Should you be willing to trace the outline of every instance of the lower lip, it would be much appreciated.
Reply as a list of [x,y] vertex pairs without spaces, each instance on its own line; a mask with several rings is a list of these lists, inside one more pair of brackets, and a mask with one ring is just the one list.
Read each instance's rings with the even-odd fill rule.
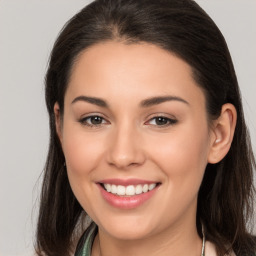
[[130,196],[120,196],[110,193],[103,189],[101,185],[99,184],[97,184],[100,189],[102,195],[105,200],[112,206],[122,209],[132,209],[138,207],[144,203],[152,197],[155,193],[158,187],[157,187],[150,191],[138,195]]

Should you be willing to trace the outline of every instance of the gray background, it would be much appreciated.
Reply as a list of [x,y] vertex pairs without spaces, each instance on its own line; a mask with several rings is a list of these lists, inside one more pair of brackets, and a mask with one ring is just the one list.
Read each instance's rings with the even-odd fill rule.
[[[90,1],[72,0],[0,0],[0,252],[0,256],[21,255],[32,255],[36,219],[38,208],[38,200],[40,184],[40,174],[43,168],[47,152],[48,140],[48,122],[46,110],[44,103],[44,88],[43,81],[49,55],[52,45],[60,29],[68,19]],[[223,33],[229,46],[236,70],[242,93],[246,117],[251,133],[254,151],[256,151],[256,77],[255,71],[256,63],[256,0],[197,0],[215,21]]]

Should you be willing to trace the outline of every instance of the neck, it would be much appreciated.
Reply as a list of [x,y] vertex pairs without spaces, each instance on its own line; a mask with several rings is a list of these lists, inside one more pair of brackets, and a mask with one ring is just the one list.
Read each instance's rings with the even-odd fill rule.
[[122,240],[111,236],[99,228],[99,232],[94,242],[92,255],[95,256],[109,256],[107,255],[115,256],[119,255],[126,256],[130,255],[137,256],[145,255],[150,256],[154,256],[158,255],[165,256],[182,256],[180,255],[201,256],[202,245],[202,241],[197,232],[196,225],[187,226],[180,225],[163,231],[163,232],[142,239],[134,240]]

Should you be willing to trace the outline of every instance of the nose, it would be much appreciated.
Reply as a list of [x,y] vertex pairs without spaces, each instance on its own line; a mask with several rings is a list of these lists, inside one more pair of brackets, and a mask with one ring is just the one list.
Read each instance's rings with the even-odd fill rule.
[[143,164],[146,158],[143,148],[143,144],[139,132],[133,127],[129,127],[128,125],[124,126],[117,129],[113,132],[111,137],[109,141],[108,152],[107,158],[108,164],[112,165],[119,169],[126,169],[132,166],[138,166]]

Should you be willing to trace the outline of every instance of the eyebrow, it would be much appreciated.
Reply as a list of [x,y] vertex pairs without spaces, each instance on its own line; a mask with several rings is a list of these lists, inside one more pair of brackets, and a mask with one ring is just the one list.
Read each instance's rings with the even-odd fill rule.
[[98,106],[107,108],[108,107],[108,103],[102,99],[95,97],[81,96],[79,96],[75,98],[72,102],[72,104],[77,103],[75,102],[82,101],[87,102]]
[[175,96],[156,96],[158,97],[154,97],[147,99],[143,100],[140,105],[142,107],[148,107],[159,104],[169,101],[178,101],[186,104],[189,105],[189,103],[185,100],[179,97]]
[[[186,104],[189,105],[189,103],[185,100],[179,97],[175,96],[156,96],[158,97],[154,97],[143,100],[140,104],[141,107],[150,107],[154,105],[160,104],[169,101],[178,101]],[[101,107],[108,108],[110,108],[109,107],[108,103],[104,100],[100,98],[95,97],[91,97],[82,95],[75,98],[72,102],[72,104],[77,103],[75,102],[82,101],[87,102]]]

